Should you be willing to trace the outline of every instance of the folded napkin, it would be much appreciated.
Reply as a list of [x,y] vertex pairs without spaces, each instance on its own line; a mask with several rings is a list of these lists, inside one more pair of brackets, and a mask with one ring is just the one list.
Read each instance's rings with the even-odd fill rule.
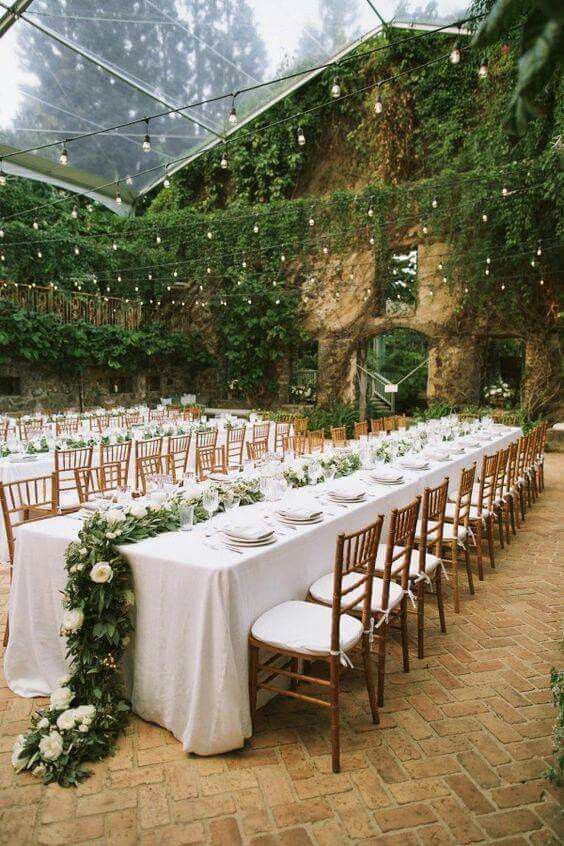
[[370,471],[369,475],[371,479],[378,481],[393,482],[399,481],[403,479],[403,475],[395,471],[383,469],[384,470],[374,470]]
[[346,499],[358,499],[365,495],[365,488],[357,483],[349,482],[348,484],[334,485],[329,491],[330,494],[339,498]]
[[425,469],[428,465],[428,461],[424,458],[416,456],[405,456],[398,461],[400,465],[410,469]]
[[273,534],[272,528],[262,521],[258,521],[253,523],[247,522],[228,522],[223,525],[223,531],[227,534],[234,538],[251,541],[260,540],[269,537]]
[[295,501],[282,506],[278,510],[279,514],[290,519],[301,520],[309,520],[319,516],[322,512],[319,507],[318,503],[305,501]]
[[425,454],[432,457],[445,460],[449,458],[450,456],[449,452],[445,449],[434,448],[426,450]]

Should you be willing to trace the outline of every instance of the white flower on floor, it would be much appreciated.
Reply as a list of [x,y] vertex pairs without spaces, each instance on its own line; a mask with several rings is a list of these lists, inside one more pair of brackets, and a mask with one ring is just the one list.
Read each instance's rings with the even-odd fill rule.
[[42,737],[39,743],[39,751],[43,758],[48,761],[54,761],[58,759],[62,753],[63,749],[63,739],[60,733],[56,731],[54,731],[49,734]]
[[46,774],[46,769],[45,765],[41,763],[36,766],[33,770],[33,774],[37,777],[42,777]]
[[59,687],[53,691],[50,697],[50,706],[51,710],[66,710],[74,697],[73,691],[67,687]]
[[62,624],[62,629],[67,633],[72,633],[80,629],[84,621],[84,614],[83,609],[77,608],[66,609],[63,615]]
[[140,519],[146,516],[147,512],[147,508],[143,504],[139,503],[133,503],[129,508],[129,514],[134,517]]
[[13,747],[11,760],[12,766],[16,769],[17,773],[25,767],[29,758],[24,758],[20,757],[25,741],[25,736],[21,733],[16,740]]
[[68,709],[60,714],[57,720],[57,727],[62,731],[73,729],[77,720],[76,710],[72,709]]
[[102,561],[97,563],[91,568],[90,575],[91,580],[97,583],[105,583],[110,581],[113,576],[113,571],[109,563],[109,562]]
[[105,515],[106,522],[111,525],[123,522],[126,520],[126,515],[121,510],[115,509],[110,509]]

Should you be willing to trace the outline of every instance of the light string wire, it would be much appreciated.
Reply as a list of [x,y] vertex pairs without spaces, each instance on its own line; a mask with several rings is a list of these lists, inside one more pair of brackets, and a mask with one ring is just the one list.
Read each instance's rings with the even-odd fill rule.
[[[174,114],[179,114],[190,109],[207,105],[227,99],[233,99],[247,93],[331,68],[337,68],[361,58],[363,59],[379,52],[393,48],[399,45],[438,34],[445,30],[455,27],[461,28],[463,24],[477,21],[485,17],[488,13],[480,13],[441,26],[429,31],[420,32],[401,39],[397,42],[393,42],[360,52],[355,52],[338,60],[333,60],[249,86],[176,107],[171,108],[135,119],[99,129],[65,136],[56,141],[16,151],[2,156],[0,160],[7,160],[13,157],[51,148],[113,132]],[[13,12],[14,16],[33,26],[33,22],[28,20],[24,14]],[[10,12],[10,7],[0,0],[0,6]],[[393,22],[383,29],[393,29]]]
[[[385,85],[403,77],[411,75],[425,68],[444,61],[449,58],[450,53],[441,55],[424,63],[362,87],[351,92],[344,94],[337,100],[331,99],[303,111],[277,120],[256,129],[240,130],[237,134],[226,139],[225,144],[251,136],[255,136],[272,128],[290,122],[296,122],[297,118],[310,114],[335,103],[343,101],[366,91],[376,88],[380,89]],[[4,217],[4,222],[47,208],[51,208],[62,203],[66,203],[77,197],[89,197],[93,193],[99,193],[115,186],[118,190],[120,184],[125,181],[127,177],[121,177],[89,188],[81,192],[69,192],[64,196],[52,201],[28,208]],[[164,165],[160,164],[137,172],[136,177],[162,170]],[[164,167],[189,161],[192,157],[188,154],[171,160]],[[459,48],[461,53],[473,48],[471,44]],[[521,28],[521,24],[512,29]]]

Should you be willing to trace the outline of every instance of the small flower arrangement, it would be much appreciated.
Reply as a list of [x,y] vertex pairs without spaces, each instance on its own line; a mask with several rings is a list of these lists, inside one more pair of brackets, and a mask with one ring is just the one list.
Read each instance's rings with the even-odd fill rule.
[[315,402],[316,396],[316,392],[313,385],[291,385],[289,390],[291,398],[303,402]]
[[501,380],[501,379],[483,388],[484,399],[491,404],[499,404],[504,405],[513,399],[515,392],[508,383]]

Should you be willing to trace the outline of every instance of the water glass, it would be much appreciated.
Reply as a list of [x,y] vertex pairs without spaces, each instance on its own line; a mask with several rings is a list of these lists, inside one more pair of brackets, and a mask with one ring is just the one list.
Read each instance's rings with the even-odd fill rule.
[[192,530],[193,526],[194,514],[194,505],[182,504],[179,508],[180,531],[188,532]]

